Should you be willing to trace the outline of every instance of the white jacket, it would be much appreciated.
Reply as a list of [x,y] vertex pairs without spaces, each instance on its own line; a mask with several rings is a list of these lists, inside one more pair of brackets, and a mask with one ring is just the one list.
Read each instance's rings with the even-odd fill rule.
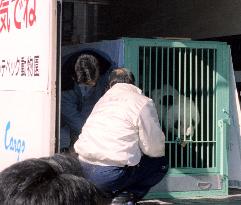
[[122,83],[118,83],[108,90],[104,96],[98,101],[87,120],[82,129],[82,132],[74,146],[75,150],[78,154],[80,160],[88,163],[105,166],[117,166],[122,167],[126,165],[133,166],[138,164],[143,153],[146,155],[153,157],[165,156],[165,137],[160,127],[157,112],[153,100],[141,94],[141,90],[134,85]]

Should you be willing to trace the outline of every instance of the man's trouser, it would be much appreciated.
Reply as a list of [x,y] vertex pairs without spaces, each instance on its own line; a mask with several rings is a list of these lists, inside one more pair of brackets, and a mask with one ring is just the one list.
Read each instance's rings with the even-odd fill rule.
[[141,159],[140,163],[135,166],[115,167],[117,166],[104,166],[94,165],[83,162],[81,162],[82,166],[82,170],[85,177],[90,181],[95,184],[97,188],[107,193],[113,194],[113,197],[124,191],[132,193],[137,199],[141,199],[146,195],[150,188],[160,182],[168,170],[168,166],[167,162],[166,157],[162,157],[154,158],[144,155]]

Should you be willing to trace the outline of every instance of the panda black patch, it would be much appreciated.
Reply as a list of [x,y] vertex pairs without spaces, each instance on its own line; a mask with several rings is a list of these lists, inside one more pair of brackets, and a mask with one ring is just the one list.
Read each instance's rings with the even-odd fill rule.
[[166,95],[164,96],[163,96],[162,100],[161,98],[159,102],[160,104],[161,105],[169,105],[169,106],[173,105],[173,96],[171,95]]

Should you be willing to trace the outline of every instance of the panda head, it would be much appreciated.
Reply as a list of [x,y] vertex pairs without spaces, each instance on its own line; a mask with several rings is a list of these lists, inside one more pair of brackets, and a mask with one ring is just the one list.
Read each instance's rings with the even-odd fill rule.
[[167,132],[171,137],[173,132],[176,139],[179,135],[181,141],[186,140],[191,140],[195,132],[195,129],[199,123],[200,117],[198,109],[193,101],[189,97],[185,97],[179,93],[176,89],[169,85],[164,85],[162,91],[161,89],[153,90],[152,97],[155,102],[159,118],[162,122],[163,128],[167,136]]

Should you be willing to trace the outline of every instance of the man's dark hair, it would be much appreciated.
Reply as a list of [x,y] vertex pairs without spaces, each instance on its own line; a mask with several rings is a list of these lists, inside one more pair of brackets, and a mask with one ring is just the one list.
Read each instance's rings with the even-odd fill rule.
[[135,82],[135,79],[133,73],[128,70],[125,68],[118,68],[114,69],[110,74],[109,79],[109,87],[111,87],[117,83],[122,83],[133,84],[134,86]]
[[102,196],[102,193],[91,183],[82,177],[80,163],[77,158],[61,154],[57,154],[52,157],[25,160],[14,164],[4,170],[0,174],[0,197],[1,205],[74,205],[90,205],[105,204],[105,200]]

